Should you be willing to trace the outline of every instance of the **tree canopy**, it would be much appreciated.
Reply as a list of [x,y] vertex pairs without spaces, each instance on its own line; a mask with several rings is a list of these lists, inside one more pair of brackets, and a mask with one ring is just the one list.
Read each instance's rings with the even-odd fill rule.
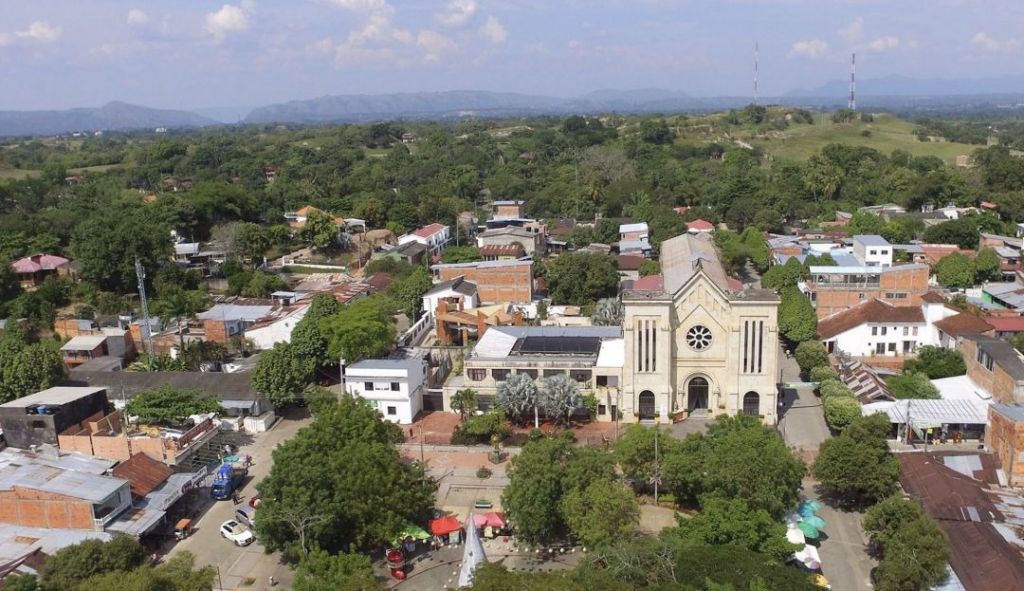
[[180,425],[191,415],[211,413],[220,414],[223,409],[217,399],[205,395],[197,390],[176,388],[166,385],[162,385],[150,390],[139,392],[128,401],[125,410],[129,416],[137,417],[139,421],[145,424],[166,425]]
[[824,441],[819,450],[819,455],[812,468],[813,473],[825,487],[858,503],[870,503],[886,497],[895,489],[899,474],[899,463],[889,451],[886,442],[889,430],[889,418],[884,412],[854,419],[841,435]]
[[957,349],[949,349],[944,347],[928,345],[920,347],[915,358],[907,359],[904,364],[904,373],[923,373],[932,379],[936,379],[966,374],[966,367],[962,352]]
[[51,342],[30,342],[27,333],[17,326],[9,326],[0,333],[0,402],[7,402],[45,389],[59,384],[66,376],[62,357],[55,343]]
[[617,266],[615,259],[609,255],[579,252],[561,254],[546,263],[546,279],[551,297],[555,304],[585,305],[603,298],[615,296],[619,281]]

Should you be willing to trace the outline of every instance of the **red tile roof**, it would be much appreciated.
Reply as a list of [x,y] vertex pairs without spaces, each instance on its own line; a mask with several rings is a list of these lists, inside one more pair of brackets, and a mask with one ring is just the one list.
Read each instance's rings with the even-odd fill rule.
[[1024,316],[993,316],[984,318],[986,323],[993,327],[998,332],[1024,332]]
[[129,481],[133,496],[144,497],[165,482],[174,470],[161,462],[150,457],[140,452],[135,454],[125,461],[117,465],[112,471],[113,476],[124,479]]
[[921,297],[922,301],[929,303],[945,303],[946,301],[945,297],[942,294],[932,291],[927,292]]
[[820,338],[825,339],[831,338],[865,323],[883,324],[888,323],[924,323],[925,321],[921,308],[916,306],[895,306],[877,299],[873,299],[846,310],[831,315],[819,321],[818,326],[818,331]]
[[706,220],[701,219],[697,219],[687,223],[688,230],[697,231],[710,231],[714,229],[714,225]]
[[525,249],[521,244],[515,243],[517,244],[499,245],[489,245],[483,246],[478,249],[480,254],[485,257],[492,256],[496,257],[507,256],[522,257],[525,253]]
[[632,289],[635,291],[661,291],[664,289],[663,276],[659,274],[657,275],[651,275],[644,277],[642,277],[634,281]]
[[428,238],[444,230],[447,227],[438,223],[432,223],[414,231],[413,234],[423,238]]
[[59,256],[46,254],[35,254],[15,261],[12,266],[17,273],[33,273],[45,270],[55,270],[60,267],[69,263],[68,259]]
[[994,329],[986,320],[974,315],[966,313],[962,313],[934,322],[934,326],[951,337],[958,337],[965,334],[977,334],[990,332]]

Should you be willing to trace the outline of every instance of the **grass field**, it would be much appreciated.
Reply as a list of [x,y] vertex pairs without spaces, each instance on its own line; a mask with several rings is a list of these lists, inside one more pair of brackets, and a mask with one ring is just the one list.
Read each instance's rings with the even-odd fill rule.
[[[859,121],[846,124],[833,124],[825,115],[816,116],[815,125],[795,125],[784,131],[755,136],[742,137],[740,133],[737,138],[763,149],[777,158],[803,160],[818,152],[824,146],[831,143],[841,143],[846,145],[871,147],[887,155],[898,148],[917,156],[935,156],[953,165],[957,155],[970,154],[980,146],[941,141],[921,142],[913,132],[914,124],[891,115],[878,114],[870,124]],[[866,130],[871,133],[868,137],[861,133]]]
[[39,171],[22,169],[6,168],[0,168],[0,181],[5,180],[19,180],[24,179],[39,173]]

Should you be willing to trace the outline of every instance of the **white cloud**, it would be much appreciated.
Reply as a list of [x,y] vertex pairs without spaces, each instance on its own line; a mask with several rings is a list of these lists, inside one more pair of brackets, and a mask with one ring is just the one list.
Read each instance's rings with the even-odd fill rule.
[[54,27],[43,21],[34,21],[27,29],[15,32],[15,37],[32,41],[47,43],[54,41],[60,36],[61,30],[59,27]]
[[218,42],[222,42],[228,33],[244,31],[249,27],[249,18],[243,7],[225,4],[218,11],[206,14],[206,29],[214,38]]
[[883,36],[868,43],[867,47],[870,51],[878,53],[897,48],[900,44],[900,38],[893,36]]
[[817,38],[812,40],[800,41],[793,43],[789,56],[798,56],[812,58],[816,58],[823,57],[828,50],[828,43]]
[[864,34],[864,20],[862,17],[858,17],[845,28],[839,30],[838,32],[839,36],[849,44],[854,45],[858,44],[863,40]]
[[495,44],[502,44],[507,38],[507,31],[497,18],[491,15],[480,29],[481,33],[491,42]]
[[131,25],[143,25],[149,22],[149,17],[143,10],[132,8],[127,15],[127,22]]
[[13,38],[10,34],[4,33],[0,33],[0,47],[11,44],[13,42]]
[[100,45],[89,49],[88,54],[95,56],[108,56],[113,54],[114,50],[114,46],[108,43],[104,43]]
[[376,12],[385,11],[392,12],[393,10],[386,0],[327,0],[331,3],[345,9],[363,12]]
[[456,44],[453,40],[442,34],[431,30],[423,30],[417,35],[416,43],[424,51],[423,60],[430,62],[437,61],[441,55],[456,48]]
[[1001,41],[988,35],[986,32],[977,32],[972,39],[972,43],[981,47],[989,51],[1006,51],[1015,49],[1019,46],[1019,42],[1012,39]]
[[450,27],[459,27],[468,23],[475,15],[477,11],[477,5],[475,0],[452,0],[445,6],[445,12],[438,14],[436,18],[443,26]]

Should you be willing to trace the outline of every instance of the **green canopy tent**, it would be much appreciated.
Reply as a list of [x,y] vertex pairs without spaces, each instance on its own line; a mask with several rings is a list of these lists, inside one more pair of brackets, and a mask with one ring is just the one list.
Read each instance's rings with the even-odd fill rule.
[[430,539],[430,534],[426,531],[415,524],[409,523],[393,538],[391,542],[393,546],[398,546],[410,538],[419,541],[425,541]]

